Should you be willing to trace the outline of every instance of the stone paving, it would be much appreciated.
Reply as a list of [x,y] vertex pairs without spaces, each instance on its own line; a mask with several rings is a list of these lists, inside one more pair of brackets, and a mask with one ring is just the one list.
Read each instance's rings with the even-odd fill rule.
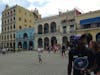
[[67,56],[63,58],[64,57],[61,57],[60,53],[57,53],[53,54],[55,53],[50,53],[50,54],[46,52],[45,52],[42,54],[43,62],[41,65],[38,61],[38,57],[37,52],[31,51],[24,51],[26,52],[11,53],[9,53],[5,55],[0,54],[0,75],[67,75],[67,62],[68,64],[67,60]]

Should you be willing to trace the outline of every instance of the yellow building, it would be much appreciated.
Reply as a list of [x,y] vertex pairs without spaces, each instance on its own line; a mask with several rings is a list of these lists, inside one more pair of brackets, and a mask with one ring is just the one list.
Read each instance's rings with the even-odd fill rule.
[[1,33],[2,39],[1,43],[2,41],[2,48],[6,47],[9,48],[15,48],[15,44],[16,38],[15,33],[16,35],[16,31],[26,28],[29,28],[34,27],[34,21],[42,17],[41,16],[40,14],[39,14],[37,9],[33,10],[35,11],[30,11],[20,6],[16,5],[12,7],[9,7],[7,4],[6,7],[2,13],[2,28],[1,26],[2,30]]
[[100,10],[96,10],[98,11],[93,11],[86,13],[78,15],[76,19],[77,21],[77,34],[86,34],[88,37],[89,35],[88,40],[100,41]]

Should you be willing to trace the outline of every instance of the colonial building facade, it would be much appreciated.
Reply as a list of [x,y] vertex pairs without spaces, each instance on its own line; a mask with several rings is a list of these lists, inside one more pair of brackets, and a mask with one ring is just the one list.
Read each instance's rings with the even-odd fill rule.
[[76,32],[76,16],[80,14],[81,14],[78,10],[74,9],[75,10],[64,12],[65,13],[59,12],[59,15],[52,16],[40,19],[39,20],[35,22],[35,33],[36,31],[35,38],[35,49],[37,49],[37,47],[41,46],[45,49],[46,49],[51,46],[54,46],[56,44],[60,44],[62,47],[62,44],[65,44],[67,47],[68,41],[70,41],[71,36],[75,35],[76,34],[75,30]]
[[46,49],[51,46],[57,45],[57,44],[62,46],[64,44],[67,48],[68,42],[72,40],[74,35],[79,34],[86,34],[87,38],[87,41],[93,40],[96,41],[100,41],[100,10],[90,12],[86,13],[82,13],[78,10],[76,9],[69,11],[62,13],[64,12],[59,12],[59,14],[57,15],[46,17],[44,18],[43,19],[36,8],[34,11],[30,11],[20,6],[16,5],[12,7],[9,7],[7,4],[6,7],[2,13],[2,24],[1,26],[2,30],[0,36],[1,41],[0,42],[0,47],[3,48],[7,47],[8,48],[15,48],[13,49],[21,48],[25,50],[33,49],[37,49],[40,45],[41,46],[45,49]]
[[100,10],[96,10],[98,11],[93,11],[79,15],[78,14],[76,21],[77,19],[77,34],[86,34],[87,38],[87,41],[93,40],[96,41],[100,41]]
[[1,39],[2,47],[2,48],[6,48],[4,47],[11,48],[15,48],[16,44],[15,46],[16,42],[16,31],[18,31],[26,28],[30,28],[34,27],[34,24],[35,20],[39,19],[40,17],[41,19],[41,15],[39,14],[37,9],[33,10],[35,11],[30,11],[18,5],[12,6],[14,7],[9,7],[7,4],[3,12],[2,13],[2,23],[1,27],[2,25],[1,29],[2,27],[1,35],[2,39],[1,37],[2,41]]
[[26,28],[21,30],[20,30],[16,32],[16,49],[20,48],[26,50],[33,50],[34,46],[34,28]]

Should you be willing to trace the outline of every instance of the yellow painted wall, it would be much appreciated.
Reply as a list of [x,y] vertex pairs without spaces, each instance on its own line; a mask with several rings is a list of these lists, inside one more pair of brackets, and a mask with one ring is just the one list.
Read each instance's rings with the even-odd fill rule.
[[[16,6],[16,29],[19,30],[19,26],[23,27],[22,28],[22,29],[27,28],[31,27],[29,26],[33,27],[34,25],[34,15],[32,14],[33,13],[24,8],[19,6]],[[21,18],[21,21],[19,21],[19,18]],[[25,21],[26,18],[26,23]],[[31,22],[30,23],[30,21],[31,21]]]
[[77,30],[77,34],[81,34],[90,33],[92,36],[94,41],[96,41],[96,36],[99,32],[100,34],[100,28],[97,29],[85,30],[86,29],[78,31]]
[[97,33],[99,33],[100,32],[100,28],[92,28],[84,29],[80,29],[80,20],[91,18],[97,17],[100,16],[100,10],[95,11],[91,12],[90,12],[79,15],[76,17],[77,29],[77,34],[79,34],[90,33],[92,36],[94,41],[96,41],[96,37]]
[[100,10],[96,10],[98,11],[93,11],[86,13],[82,13],[84,14],[78,15],[76,18],[77,26],[78,30],[80,27],[80,23],[79,25],[80,21],[80,20],[85,19],[92,18],[100,16]]

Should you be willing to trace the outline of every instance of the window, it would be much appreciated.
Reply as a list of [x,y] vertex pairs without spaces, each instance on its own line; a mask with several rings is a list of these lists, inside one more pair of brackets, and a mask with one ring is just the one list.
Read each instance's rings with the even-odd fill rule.
[[31,26],[28,27],[31,28]]
[[63,33],[66,33],[66,26],[63,26]]
[[25,18],[25,22],[27,22],[27,20]]
[[15,8],[14,11],[15,13]]
[[15,16],[13,19],[15,20]]
[[2,35],[2,39],[3,41],[3,37]]
[[74,26],[75,25],[70,25],[70,28],[73,28]]
[[70,32],[73,32],[74,30],[74,25],[70,25]]
[[10,34],[10,38],[12,39],[12,34]]
[[66,23],[66,20],[62,20],[61,23]]
[[9,16],[9,11],[8,14]]
[[5,37],[4,39],[6,39],[6,34]]
[[74,19],[70,19],[69,22],[74,22],[75,20]]
[[19,17],[19,21],[21,21],[21,17]]
[[4,18],[4,13],[3,16]]
[[9,35],[7,35],[7,39],[9,39]]
[[7,29],[9,30],[9,25]]
[[11,13],[12,15],[12,11],[11,9]]
[[8,22],[9,24],[9,20],[8,18]]
[[12,18],[9,20],[12,21]]
[[100,23],[97,23],[97,27],[100,27]]
[[5,26],[5,30],[6,32],[6,28]]
[[85,28],[90,28],[92,26],[89,24],[85,24],[87,25],[83,25],[83,28],[87,29]]
[[21,25],[20,27],[19,25],[19,29],[22,29]]
[[15,30],[15,23],[13,27]]
[[10,26],[10,29],[12,29],[12,26]]
[[6,12],[5,15],[6,17]]
[[6,21],[5,19],[5,23],[6,25]]
[[13,34],[13,38],[15,38],[15,34]]
[[3,27],[2,30],[3,32]]

